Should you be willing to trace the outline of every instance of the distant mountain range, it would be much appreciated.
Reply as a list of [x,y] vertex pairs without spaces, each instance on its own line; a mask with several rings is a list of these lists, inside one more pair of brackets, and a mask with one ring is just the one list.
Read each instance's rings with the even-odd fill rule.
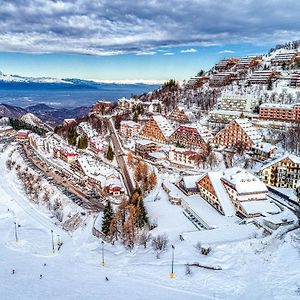
[[23,108],[6,104],[0,104],[0,117],[7,117],[20,119],[25,116],[25,119],[28,118],[29,113],[32,114],[40,119],[44,122],[50,125],[54,126],[62,123],[65,118],[76,118],[84,116],[90,111],[91,107],[86,106],[78,107],[73,109],[59,108],[54,108],[50,106],[43,104],[39,104]]
[[7,75],[0,72],[0,89],[17,90],[58,90],[102,90],[126,87],[128,89],[132,88],[133,91],[137,89],[141,89],[147,87],[147,89],[153,90],[157,88],[161,84],[155,83],[149,83],[139,82],[133,83],[125,82],[127,83],[113,82],[98,82],[91,80],[85,80],[73,78],[68,78],[62,79],[47,77],[25,77],[17,75]]

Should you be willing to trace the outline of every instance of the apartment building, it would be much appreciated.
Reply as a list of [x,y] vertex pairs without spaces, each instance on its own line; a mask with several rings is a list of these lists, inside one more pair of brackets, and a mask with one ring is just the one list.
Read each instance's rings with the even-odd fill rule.
[[258,99],[250,95],[227,94],[226,94],[223,94],[220,99],[220,110],[233,111],[248,112],[252,112],[255,107],[258,103]]
[[176,106],[172,112],[168,115],[168,119],[174,121],[181,123],[185,123],[189,122],[189,118],[187,114],[185,112],[185,108],[180,106]]
[[287,188],[297,188],[297,181],[300,180],[300,157],[296,156],[292,154],[288,154],[269,163],[262,167],[258,173],[262,181],[269,185],[278,187]]
[[248,78],[249,83],[254,84],[268,84],[271,80],[271,82],[275,81],[280,74],[280,72],[279,71],[265,70],[260,70],[262,71],[257,71],[253,72],[249,79]]
[[290,65],[290,64],[294,63],[298,54],[296,51],[289,51],[285,52],[276,54],[274,58],[271,59],[271,65],[274,66]]
[[223,129],[217,133],[215,137],[212,140],[212,144],[228,147],[234,147],[238,145],[242,145],[247,149],[251,149],[251,147],[261,141],[262,137],[258,131],[248,119],[235,119]]
[[174,132],[170,137],[170,142],[182,146],[194,148],[202,148],[206,147],[206,145],[213,137],[210,131],[204,127],[198,124],[197,125],[191,124],[181,124]]
[[144,126],[139,135],[143,138],[162,143],[167,143],[174,130],[170,123],[164,116],[160,115],[153,115],[155,116],[151,116]]
[[224,58],[215,65],[215,70],[221,72],[226,71],[230,69],[237,64],[240,60],[239,58]]
[[237,73],[235,72],[220,72],[222,73],[217,73],[213,74],[210,78],[209,85],[212,87],[220,87],[228,85],[237,77]]
[[300,103],[292,104],[267,103],[265,103],[260,105],[259,114],[260,118],[263,119],[268,120],[289,121],[296,121],[300,120]]
[[184,166],[197,167],[198,165],[198,158],[199,154],[197,152],[189,150],[187,150],[183,148],[173,148],[175,149],[171,149],[168,154],[169,161],[176,166],[180,166],[180,165]]
[[121,135],[126,138],[131,138],[138,135],[141,128],[141,126],[140,124],[133,121],[121,121],[120,128]]

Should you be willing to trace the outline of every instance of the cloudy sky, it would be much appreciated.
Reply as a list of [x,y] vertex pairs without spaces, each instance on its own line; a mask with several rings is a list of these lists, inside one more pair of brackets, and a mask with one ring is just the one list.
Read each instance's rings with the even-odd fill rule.
[[0,70],[5,73],[33,76],[76,77],[87,79],[108,80],[133,80],[137,79],[154,80],[164,80],[172,77],[180,80],[190,77],[202,68],[207,69],[219,59],[225,56],[239,56],[264,52],[277,43],[300,39],[300,1],[292,0],[228,0],[224,1],[214,0],[101,0],[1,0],[0,9]]

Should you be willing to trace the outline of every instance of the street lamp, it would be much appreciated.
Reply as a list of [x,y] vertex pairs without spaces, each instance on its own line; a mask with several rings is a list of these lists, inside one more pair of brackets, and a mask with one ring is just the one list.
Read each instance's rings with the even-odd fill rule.
[[175,275],[174,274],[174,252],[175,248],[173,244],[172,247],[172,260],[171,271],[170,278],[173,279],[174,279]]
[[55,253],[54,242],[53,234],[53,230],[51,230],[51,234],[52,248],[52,253]]
[[104,268],[104,241],[101,242],[102,246],[102,265]]
[[15,238],[16,242],[18,242],[18,238],[17,229],[17,224],[18,223],[14,222],[15,234]]

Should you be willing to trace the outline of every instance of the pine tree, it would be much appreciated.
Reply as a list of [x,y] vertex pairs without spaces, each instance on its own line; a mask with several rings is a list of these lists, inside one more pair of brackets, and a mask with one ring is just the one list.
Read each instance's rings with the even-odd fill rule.
[[139,228],[143,228],[148,222],[148,216],[147,211],[144,205],[144,202],[142,198],[140,198],[138,204],[138,210],[137,225]]
[[107,201],[107,202],[104,209],[102,224],[102,232],[106,235],[108,234],[110,230],[110,226],[113,218],[114,213],[111,205],[110,201]]
[[114,153],[110,144],[107,151],[107,156],[106,154],[107,159],[112,161],[114,157]]
[[76,146],[80,149],[86,149],[88,145],[88,142],[86,137],[85,136],[81,136],[78,141],[78,146]]
[[71,145],[76,146],[77,134],[75,127],[72,127],[69,132],[68,137],[68,144]]

